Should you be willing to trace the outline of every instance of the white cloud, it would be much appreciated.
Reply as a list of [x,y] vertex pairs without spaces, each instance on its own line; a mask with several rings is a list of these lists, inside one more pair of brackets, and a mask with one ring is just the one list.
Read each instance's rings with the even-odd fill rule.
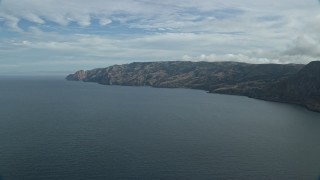
[[103,19],[103,18],[99,20],[99,24],[102,26],[105,26],[113,22],[111,21],[113,20],[107,19]]
[[221,55],[215,54],[211,54],[207,55],[203,54],[198,56],[193,56],[185,55],[178,59],[180,60],[187,61],[207,61],[212,62],[231,61],[242,62],[256,64],[267,64],[271,63],[276,64],[285,64],[292,63],[301,64],[305,64],[315,59],[309,56],[297,55],[288,55],[282,56],[276,55],[268,57],[263,57],[246,55],[242,54],[219,54]]
[[282,63],[278,60],[280,59],[270,59],[266,58],[250,57],[249,56],[242,54],[225,54],[219,55],[215,54],[211,54],[207,55],[204,54],[197,56],[194,57],[186,55],[182,56],[182,58],[180,59],[187,61],[208,61],[213,62],[226,61],[230,61],[243,62],[256,64],[271,63]]
[[164,0],[160,1],[138,0],[123,0],[119,1],[107,0],[2,0],[0,8],[0,32],[14,32],[11,36],[0,35],[0,55],[6,59],[2,61],[64,64],[80,62],[92,61],[99,67],[102,63],[140,61],[167,60],[176,60],[237,61],[255,63],[306,63],[312,60],[320,59],[320,7],[317,1],[283,0],[277,2],[261,0],[224,1],[216,0]]
[[21,32],[22,30],[19,26],[18,27],[19,19],[13,16],[7,15],[2,15],[0,12],[0,17],[1,15],[5,23],[4,24],[8,27],[12,29],[14,31],[16,31]]
[[292,44],[290,44],[288,48],[284,53],[284,54],[291,55],[308,55],[316,57],[320,57],[320,42],[314,39],[307,36],[299,36],[294,40]]

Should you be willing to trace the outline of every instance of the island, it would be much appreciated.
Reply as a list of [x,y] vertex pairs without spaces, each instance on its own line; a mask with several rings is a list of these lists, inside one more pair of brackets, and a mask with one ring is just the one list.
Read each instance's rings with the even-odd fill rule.
[[145,86],[164,88],[184,88],[199,89],[214,93],[236,95],[240,95],[258,99],[302,105],[311,110],[320,112],[320,61],[313,61],[306,65],[300,64],[252,64],[237,62],[202,62],[180,61],[165,61],[161,62],[136,62],[128,64],[117,65],[89,70],[80,70],[66,77],[67,80],[75,81],[94,82],[105,85]]

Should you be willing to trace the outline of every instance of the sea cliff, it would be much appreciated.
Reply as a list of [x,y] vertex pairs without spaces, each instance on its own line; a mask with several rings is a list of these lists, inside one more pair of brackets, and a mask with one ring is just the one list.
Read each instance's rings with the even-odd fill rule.
[[320,61],[314,61],[306,65],[298,64],[252,64],[236,62],[197,62],[175,61],[167,61],[163,62],[136,62],[128,64],[110,66],[105,68],[99,68],[85,71],[81,70],[67,76],[67,80],[90,82],[95,82],[106,85],[146,86],[169,88],[186,88],[201,89],[213,93],[240,95],[271,101],[291,103],[302,105],[312,110],[320,112]]

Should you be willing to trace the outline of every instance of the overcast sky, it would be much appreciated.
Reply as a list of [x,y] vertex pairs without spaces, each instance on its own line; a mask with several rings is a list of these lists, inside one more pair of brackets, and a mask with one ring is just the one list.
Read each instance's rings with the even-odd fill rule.
[[320,4],[318,0],[163,0],[159,1],[151,0],[0,0],[0,74],[62,74],[72,72],[78,69],[88,69],[138,61],[190,60],[195,61],[237,61],[253,63],[306,63],[310,61],[320,59]]

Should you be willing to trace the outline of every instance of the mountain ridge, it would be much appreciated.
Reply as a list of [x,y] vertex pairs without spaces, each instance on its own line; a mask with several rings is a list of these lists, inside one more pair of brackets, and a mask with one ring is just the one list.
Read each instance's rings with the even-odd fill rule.
[[199,62],[183,61],[163,61],[159,62],[134,62],[129,64],[115,65],[104,68],[98,68],[86,71],[82,70],[78,71],[73,74],[69,74],[66,78],[68,80],[90,82],[96,82],[100,84],[109,85],[144,86],[171,88],[186,88],[206,90],[211,93],[241,95],[264,100],[298,104],[306,107],[311,110],[320,112],[320,61],[314,61],[306,65],[298,64],[253,64],[238,62],[207,62],[203,61]]

